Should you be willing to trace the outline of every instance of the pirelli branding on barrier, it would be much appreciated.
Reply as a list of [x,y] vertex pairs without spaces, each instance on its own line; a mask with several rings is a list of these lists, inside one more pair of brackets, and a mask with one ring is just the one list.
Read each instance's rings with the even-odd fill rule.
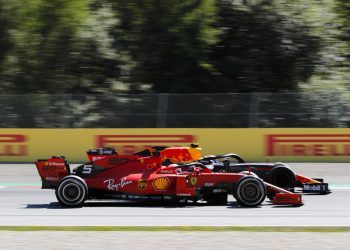
[[27,139],[25,134],[0,134],[0,157],[3,156],[9,156],[13,157],[20,156],[27,156],[28,154],[28,144]]
[[267,156],[297,156],[301,157],[308,156],[312,156],[316,157],[323,156],[350,156],[350,134],[269,134],[267,137]]
[[237,153],[249,162],[260,161],[326,162],[348,162],[350,155],[350,129],[231,129],[227,128],[221,129],[188,129],[184,128],[176,129],[169,129],[0,129],[0,162],[33,162],[37,159],[43,159],[54,155],[59,156],[66,156],[69,162],[83,162],[87,161],[86,153],[87,149],[103,147],[115,147],[119,154],[132,154],[152,146],[188,146],[192,143],[198,143],[203,149],[203,154]]

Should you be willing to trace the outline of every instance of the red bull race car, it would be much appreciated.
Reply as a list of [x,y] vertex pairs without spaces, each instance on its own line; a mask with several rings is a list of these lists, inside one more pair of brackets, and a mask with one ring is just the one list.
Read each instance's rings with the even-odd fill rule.
[[265,181],[276,186],[289,190],[298,190],[304,193],[324,194],[328,194],[332,191],[329,190],[328,183],[325,183],[323,179],[319,178],[310,178],[293,172],[287,164],[279,162],[273,163],[247,163],[243,158],[236,154],[231,153],[222,155],[206,156],[197,161],[205,165],[214,172],[229,173],[248,173],[259,177]]
[[[103,148],[96,150],[89,150],[87,153],[90,161],[71,170],[66,158],[54,156],[48,159],[36,160],[36,165],[42,180],[42,189],[54,189],[58,202],[65,207],[82,207],[87,199],[123,199],[146,200],[179,201],[190,201],[195,202],[200,200],[217,204],[227,204],[227,196],[232,194],[239,205],[247,207],[257,207],[264,201],[267,194],[273,194],[273,205],[302,205],[302,198],[300,194],[296,194],[268,183],[257,177],[241,173],[213,172],[204,164],[199,162],[201,155],[200,149],[195,147],[155,147],[132,155],[118,155],[113,148]],[[165,165],[166,160],[173,163],[169,165]]]
[[[293,172],[287,164],[281,162],[269,163],[248,163],[240,156],[233,153],[218,155],[212,155],[204,156],[196,161],[204,165],[213,172],[226,173],[239,173],[256,176],[271,184],[294,192],[297,191],[304,193],[323,194],[327,194],[331,193],[328,187],[328,183],[325,183],[323,179],[319,178],[310,178]],[[178,159],[166,159],[163,163],[165,166],[176,162],[184,168],[186,164],[177,158]],[[149,149],[136,154],[145,156],[150,154]],[[154,147],[153,150],[163,151],[169,147]],[[201,150],[196,144],[192,144],[191,147],[198,148],[199,152]]]

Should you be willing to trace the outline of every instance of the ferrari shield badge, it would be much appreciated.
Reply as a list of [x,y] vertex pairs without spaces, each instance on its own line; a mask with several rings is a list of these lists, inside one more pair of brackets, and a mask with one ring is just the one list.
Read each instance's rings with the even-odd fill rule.
[[138,180],[138,189],[142,190],[146,189],[147,185],[147,180]]
[[191,177],[190,181],[193,186],[195,186],[197,182],[197,177]]

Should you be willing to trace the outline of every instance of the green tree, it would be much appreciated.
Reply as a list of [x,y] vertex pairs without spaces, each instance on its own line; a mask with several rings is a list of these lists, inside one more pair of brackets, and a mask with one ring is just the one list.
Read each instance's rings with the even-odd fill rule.
[[67,69],[67,63],[72,52],[73,43],[79,28],[82,24],[82,20],[88,13],[86,1],[78,0],[55,0],[51,1],[37,0],[25,1],[17,0],[12,3],[17,9],[17,17],[13,33],[13,38],[14,44],[5,64],[5,69],[3,73],[10,84],[8,91],[19,93],[44,92],[48,91],[53,92],[59,91],[69,81],[69,77],[66,73]]
[[[2,73],[2,84],[7,86],[6,90],[13,93],[91,93],[105,91],[109,91],[121,78],[125,81],[128,69],[128,58],[127,53],[119,53],[114,46],[115,42],[111,34],[118,20],[110,5],[104,1],[82,0],[37,0],[25,1],[25,5],[22,0],[16,0],[11,4],[16,7],[16,19],[12,33],[13,46],[7,54]],[[6,38],[7,43],[10,40]],[[119,65],[123,64],[123,68]]]
[[[218,75],[218,79],[217,83],[221,86],[221,91],[236,92],[269,92],[294,90],[298,90],[298,83],[306,81],[313,73],[317,59],[318,52],[320,48],[318,37],[310,34],[310,30],[304,23],[304,26],[300,25],[295,21],[298,16],[286,16],[276,12],[276,7],[273,3],[281,1],[245,1],[240,4],[227,0],[219,0],[220,18],[216,28],[223,30],[219,38],[219,42],[213,49],[212,62]],[[284,3],[283,7],[287,7]]]
[[[347,44],[350,52],[350,2],[346,0],[335,0],[336,3],[335,10],[339,17],[339,26],[341,29],[342,33],[340,37],[340,39],[344,40]],[[350,54],[349,52],[348,57]]]
[[130,52],[135,61],[135,66],[132,72],[132,91],[139,91],[150,85],[153,91],[158,92],[205,92],[213,90],[211,82],[215,79],[211,78],[210,65],[208,61],[211,45],[216,44],[218,31],[214,26],[217,15],[217,11],[214,0],[185,0],[181,1],[171,0],[147,0],[141,1],[135,0],[127,1],[119,0],[113,2],[117,13],[119,13],[121,22],[119,27],[123,31],[122,34],[123,47]]
[[[10,31],[13,25],[15,18],[13,9],[11,4],[8,4],[6,0],[0,0],[0,72],[2,68],[1,66],[5,58],[12,46]],[[1,76],[0,79],[1,81]]]

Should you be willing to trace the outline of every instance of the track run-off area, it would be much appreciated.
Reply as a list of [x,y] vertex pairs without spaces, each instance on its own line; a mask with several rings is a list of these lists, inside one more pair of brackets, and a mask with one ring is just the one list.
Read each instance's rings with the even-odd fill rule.
[[344,163],[289,163],[294,172],[307,176],[322,178],[329,183],[332,193],[328,195],[303,195],[304,205],[299,207],[279,206],[273,206],[267,199],[260,208],[242,208],[238,206],[233,198],[229,197],[229,203],[225,206],[212,206],[204,204],[171,204],[128,201],[87,201],[84,207],[71,209],[61,208],[58,204],[53,190],[40,190],[41,181],[34,164],[0,164],[0,226],[346,226],[350,226],[350,164]]

